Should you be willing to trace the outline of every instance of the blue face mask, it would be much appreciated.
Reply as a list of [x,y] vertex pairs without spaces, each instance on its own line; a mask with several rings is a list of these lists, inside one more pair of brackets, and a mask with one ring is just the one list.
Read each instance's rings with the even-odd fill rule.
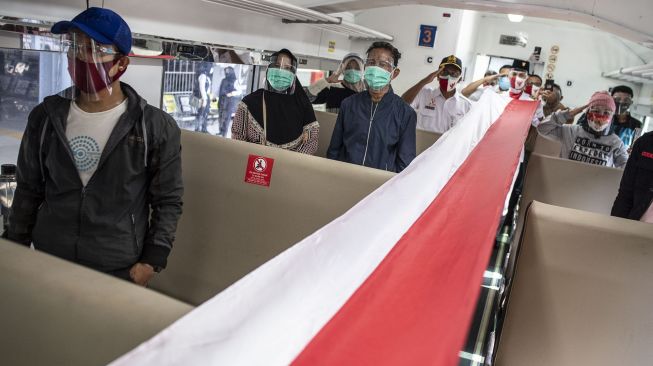
[[270,68],[267,72],[267,80],[272,87],[273,88],[278,91],[282,91],[286,90],[291,87],[295,77],[295,74],[290,71],[282,69],[276,68]]
[[352,84],[358,83],[362,78],[362,71],[353,69],[349,69],[344,71],[344,80],[349,83]]
[[503,76],[499,78],[499,83],[498,81],[499,88],[501,91],[505,91],[509,90],[511,86],[510,84],[510,80],[507,76]]
[[391,80],[391,72],[377,66],[369,66],[365,68],[364,78],[367,84],[370,89],[375,90],[379,90],[383,88],[389,84]]

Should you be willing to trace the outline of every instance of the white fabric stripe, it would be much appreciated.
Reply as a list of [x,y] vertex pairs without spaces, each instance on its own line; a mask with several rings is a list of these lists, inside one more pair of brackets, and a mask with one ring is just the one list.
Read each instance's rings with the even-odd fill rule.
[[286,365],[292,362],[319,330],[325,325],[375,269],[381,261],[433,200],[492,124],[502,113],[510,99],[486,92],[468,114],[433,146],[421,155],[402,173],[393,178],[340,217],[268,262],[131,352],[114,362],[112,366],[133,365]]

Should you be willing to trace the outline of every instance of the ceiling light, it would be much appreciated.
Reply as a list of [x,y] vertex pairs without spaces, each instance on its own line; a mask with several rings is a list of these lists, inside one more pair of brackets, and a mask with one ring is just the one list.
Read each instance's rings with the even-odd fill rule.
[[512,22],[520,22],[523,20],[524,16],[522,15],[512,14],[508,14],[508,19]]

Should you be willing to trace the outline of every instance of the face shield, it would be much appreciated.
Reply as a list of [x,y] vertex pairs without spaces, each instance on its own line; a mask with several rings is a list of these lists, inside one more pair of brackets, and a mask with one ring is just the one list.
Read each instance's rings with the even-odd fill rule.
[[394,60],[390,59],[374,58],[369,57],[365,62],[364,78],[367,89],[374,91],[381,91],[391,83],[392,79],[392,75],[395,69]]
[[365,85],[363,77],[364,64],[362,59],[357,56],[350,56],[344,58],[340,66],[340,71],[343,76],[343,85],[348,88],[357,92],[365,91]]
[[509,74],[511,90],[515,91],[520,92],[525,88],[526,82],[528,78],[528,73],[525,71],[517,69],[512,69]]
[[632,98],[629,96],[620,96],[618,97],[614,97],[614,99],[616,107],[616,114],[619,115],[623,115],[627,113],[633,103]]
[[297,63],[288,55],[284,53],[279,53],[271,56],[266,75],[266,81],[265,90],[277,93],[290,95],[295,93]]
[[449,65],[447,65],[442,71],[439,77],[439,85],[441,92],[446,93],[451,92],[455,90],[458,83],[461,78],[461,70],[456,67]]
[[587,117],[588,126],[596,133],[605,135],[609,128],[611,124],[613,115],[613,111],[607,108],[600,106],[590,106],[587,112],[586,119]]
[[121,77],[126,70],[126,66],[118,65],[122,54],[112,45],[101,44],[81,33],[75,32],[71,32],[65,36],[62,41],[63,49],[67,56],[68,64],[68,70],[72,81],[79,93],[73,93],[74,98],[82,97],[95,101],[105,98],[113,93],[112,84]]

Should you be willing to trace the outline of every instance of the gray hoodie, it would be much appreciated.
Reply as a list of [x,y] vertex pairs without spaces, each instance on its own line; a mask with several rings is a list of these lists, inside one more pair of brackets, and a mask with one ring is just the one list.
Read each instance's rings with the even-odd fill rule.
[[598,136],[586,130],[582,127],[578,125],[571,125],[565,124],[566,120],[571,117],[568,111],[559,111],[552,114],[539,124],[537,128],[538,132],[543,136],[549,139],[561,142],[562,146],[560,156],[562,158],[610,167],[624,168],[628,159],[628,153],[623,143],[619,137],[613,133],[606,136]]

